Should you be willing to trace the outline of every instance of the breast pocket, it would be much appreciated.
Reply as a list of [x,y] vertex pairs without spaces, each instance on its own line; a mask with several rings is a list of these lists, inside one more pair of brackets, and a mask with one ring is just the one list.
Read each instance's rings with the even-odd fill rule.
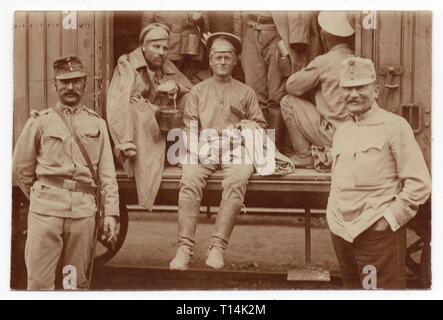
[[59,160],[63,159],[63,154],[64,150],[65,142],[68,137],[66,133],[54,131],[50,131],[44,133],[42,137],[42,142],[41,146],[42,150],[42,156],[46,161],[53,162],[57,163]]
[[[97,128],[92,130],[82,132],[79,134],[80,138],[91,161],[93,165],[97,165],[99,161],[102,147],[102,135],[101,131]],[[87,164],[86,160],[83,161]]]
[[356,151],[354,155],[354,167],[355,185],[358,187],[372,187],[381,185],[383,182],[383,149],[385,142],[384,136],[376,135],[366,138]]

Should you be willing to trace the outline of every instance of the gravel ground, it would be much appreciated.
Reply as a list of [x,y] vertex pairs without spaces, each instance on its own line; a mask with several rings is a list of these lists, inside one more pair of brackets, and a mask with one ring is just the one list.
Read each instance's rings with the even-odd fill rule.
[[[241,215],[238,220],[233,232],[230,243],[225,255],[226,265],[226,270],[258,271],[263,272],[286,272],[292,268],[303,266],[304,262],[304,227],[300,224],[304,218],[293,217],[247,216]],[[106,265],[111,266],[153,267],[168,267],[170,260],[174,257],[177,246],[177,221],[176,213],[162,213],[130,212],[128,235],[120,252]],[[313,218],[312,225],[321,226],[311,228],[312,248],[312,264],[330,270],[338,270],[338,264],[332,246],[327,228],[323,227],[324,223],[321,218]],[[215,216],[208,219],[205,215],[201,215],[197,229],[194,261],[191,267],[201,269],[207,268],[204,263],[213,227]]]

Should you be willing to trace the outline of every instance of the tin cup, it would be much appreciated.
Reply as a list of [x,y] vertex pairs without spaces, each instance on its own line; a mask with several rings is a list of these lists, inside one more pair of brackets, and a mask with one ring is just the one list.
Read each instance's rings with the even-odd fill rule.
[[162,108],[159,112],[158,120],[159,128],[162,132],[166,133],[172,130],[172,129],[181,128],[183,123],[182,114],[181,110],[174,109],[170,109]]
[[199,54],[200,44],[200,38],[198,34],[190,33],[182,35],[181,39],[181,43],[180,52],[183,55],[197,55]]

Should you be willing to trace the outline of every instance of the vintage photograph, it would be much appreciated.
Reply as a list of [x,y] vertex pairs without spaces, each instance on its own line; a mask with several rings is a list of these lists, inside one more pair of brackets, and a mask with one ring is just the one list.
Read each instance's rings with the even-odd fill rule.
[[10,286],[11,290],[279,290],[308,289],[399,290],[432,288],[431,257],[432,11],[139,11],[14,11],[13,35],[12,221]]

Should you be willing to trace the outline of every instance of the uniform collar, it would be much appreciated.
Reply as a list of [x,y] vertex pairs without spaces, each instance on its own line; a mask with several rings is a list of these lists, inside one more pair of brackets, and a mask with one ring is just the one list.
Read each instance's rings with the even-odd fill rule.
[[[129,60],[131,65],[134,69],[145,68],[151,73],[155,73],[151,70],[150,70],[148,66],[145,58],[141,49],[141,47],[138,47],[130,53],[129,54]],[[164,65],[163,63],[162,70],[163,74],[171,75],[176,74],[171,65],[173,63],[168,59],[166,59]]]
[[57,108],[62,112],[66,114],[76,114],[82,111],[83,107],[81,104],[77,105],[78,106],[72,107],[66,106],[59,102],[57,104]]
[[345,49],[350,50],[348,44],[342,43],[340,44],[338,44],[331,48],[329,51],[330,52],[338,50],[342,50]]
[[355,116],[351,114],[350,115],[351,121],[357,125],[377,125],[381,123],[385,123],[386,121],[385,117],[383,117],[382,113],[382,109],[378,106],[377,102],[374,102],[370,109],[368,110],[363,114],[359,116]]

